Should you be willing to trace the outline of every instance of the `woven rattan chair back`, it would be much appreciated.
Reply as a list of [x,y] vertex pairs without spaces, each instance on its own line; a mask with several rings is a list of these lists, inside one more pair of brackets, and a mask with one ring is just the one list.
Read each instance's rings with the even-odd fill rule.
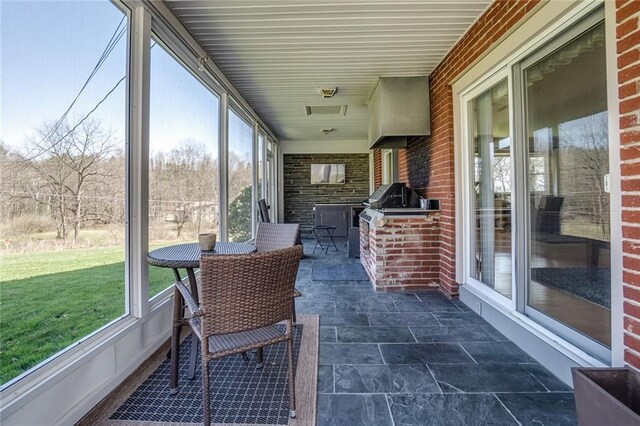
[[299,234],[299,224],[294,224],[272,223],[261,222],[258,225],[255,242],[256,248],[258,252],[266,252],[280,249],[296,245]]
[[262,199],[258,200],[258,205],[260,217],[262,222],[270,223],[269,211],[269,207],[268,207],[265,199]]
[[208,336],[240,332],[259,328],[292,318],[291,299],[302,249],[299,245],[285,249],[248,255],[203,256],[200,261],[202,290],[200,301],[202,312],[202,334],[205,340]]

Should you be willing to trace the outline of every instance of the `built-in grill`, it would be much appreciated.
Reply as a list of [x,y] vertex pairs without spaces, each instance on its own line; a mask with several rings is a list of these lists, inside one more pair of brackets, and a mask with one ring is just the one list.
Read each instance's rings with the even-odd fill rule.
[[419,208],[420,198],[418,194],[412,189],[407,187],[405,183],[395,183],[382,185],[362,204],[369,208],[382,210],[391,209]]

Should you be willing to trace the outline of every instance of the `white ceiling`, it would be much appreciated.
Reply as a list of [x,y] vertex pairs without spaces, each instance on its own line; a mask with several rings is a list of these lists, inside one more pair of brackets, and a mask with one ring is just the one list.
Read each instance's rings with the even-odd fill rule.
[[[306,141],[367,139],[367,100],[379,76],[403,76],[428,75],[471,24],[490,4],[491,0],[343,0],[201,0],[167,0],[167,4],[182,21],[214,61],[280,140]],[[348,105],[345,116],[306,116],[305,105]],[[318,92],[322,87],[338,87],[338,93],[331,99],[323,99]],[[322,128],[335,128],[329,135],[321,135]]]

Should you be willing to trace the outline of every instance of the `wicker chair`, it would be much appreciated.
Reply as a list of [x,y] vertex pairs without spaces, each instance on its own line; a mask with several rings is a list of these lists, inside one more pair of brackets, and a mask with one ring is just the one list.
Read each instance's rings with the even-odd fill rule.
[[[256,248],[258,253],[276,250],[296,245],[300,234],[299,228],[299,224],[284,224],[278,223],[260,222],[257,229],[255,243]],[[301,292],[294,287],[292,303],[293,321],[296,322],[295,303],[295,298],[302,296]]]
[[202,290],[199,307],[183,283],[176,284],[191,312],[189,323],[201,343],[202,365],[204,424],[209,425],[211,417],[210,409],[209,364],[211,360],[286,341],[288,352],[288,380],[290,399],[290,416],[295,418],[295,393],[292,351],[291,293],[294,286],[302,248],[296,246],[264,253],[244,255],[204,256],[200,260]]

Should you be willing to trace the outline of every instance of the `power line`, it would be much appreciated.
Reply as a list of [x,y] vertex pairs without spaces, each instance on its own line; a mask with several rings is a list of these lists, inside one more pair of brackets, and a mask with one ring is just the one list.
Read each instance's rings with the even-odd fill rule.
[[123,16],[97,62],[92,71],[71,103],[43,140],[43,142],[47,140],[57,130],[88,85],[89,83],[104,63],[122,37],[127,27],[120,28],[126,17]]

